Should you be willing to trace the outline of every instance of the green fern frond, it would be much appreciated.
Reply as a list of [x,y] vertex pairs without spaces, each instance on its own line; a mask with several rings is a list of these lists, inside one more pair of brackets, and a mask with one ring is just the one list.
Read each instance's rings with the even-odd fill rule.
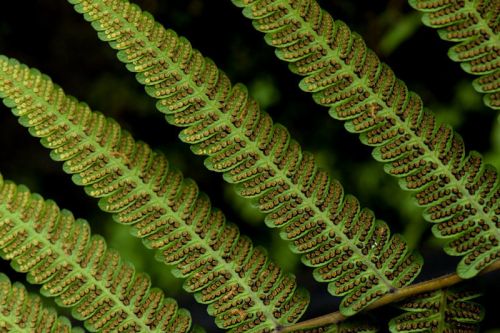
[[334,295],[345,296],[341,304],[341,311],[348,316],[354,314],[383,295],[410,283],[420,271],[422,260],[417,253],[409,251],[405,240],[399,235],[391,236],[388,226],[384,222],[376,220],[372,211],[360,207],[359,201],[351,195],[345,195],[340,183],[318,168],[313,156],[302,149],[283,126],[274,123],[267,113],[261,111],[244,86],[239,84],[233,87],[225,74],[193,48],[187,40],[164,28],[148,13],[144,12],[137,6],[121,0],[93,1],[72,0],[76,10],[84,16],[98,32],[99,37],[118,50],[118,56],[145,86],[147,93],[158,99],[157,106],[171,124],[186,128],[179,134],[182,141],[192,144],[191,149],[197,154],[210,156],[204,161],[208,169],[224,173],[225,181],[236,184],[239,195],[252,199],[262,212],[267,213],[266,222],[268,226],[281,228],[282,238],[292,241],[292,250],[303,255],[302,260],[306,265],[315,267],[314,275],[317,280],[329,283],[329,291]]
[[53,308],[46,308],[43,304],[39,296],[29,294],[21,283],[17,283],[11,284],[11,282],[5,274],[0,273],[0,331],[5,333],[10,332],[26,333],[39,332],[62,333],[83,333],[83,330],[76,328],[72,328],[70,321],[65,316],[58,316],[56,312]]
[[307,307],[309,299],[305,291],[296,288],[295,278],[289,274],[284,274],[278,266],[269,259],[264,249],[253,246],[249,238],[241,236],[236,225],[226,223],[222,212],[212,207],[209,198],[200,191],[193,180],[183,178],[182,173],[170,167],[164,155],[153,151],[144,142],[136,142],[128,132],[122,130],[116,122],[90,110],[88,106],[68,96],[46,76],[15,61],[0,56],[0,95],[4,97],[4,102],[19,118],[20,123],[27,127],[33,136],[40,137],[43,145],[51,149],[51,157],[55,160],[64,161],[63,169],[72,176],[74,183],[84,186],[87,194],[99,198],[99,206],[105,211],[113,213],[117,222],[130,225],[135,236],[143,239],[145,246],[158,251],[158,259],[168,264],[175,264],[174,275],[185,279],[184,288],[194,294],[198,302],[208,304],[208,313],[216,318],[216,324],[233,332],[269,332],[281,325],[291,324],[298,320]]
[[295,330],[293,333],[375,333],[379,330],[374,326],[370,324],[362,322],[362,320],[355,320],[351,321],[347,321],[336,324],[325,325],[320,327],[308,329]]
[[436,123],[435,115],[424,109],[420,97],[407,89],[406,85],[396,77],[391,69],[379,60],[373,51],[367,48],[362,38],[341,21],[336,21],[313,0],[232,0],[236,5],[244,7],[243,14],[253,20],[254,27],[265,34],[265,41],[276,48],[276,55],[281,59],[290,63],[289,68],[295,73],[304,77],[299,84],[302,89],[313,94],[314,100],[319,104],[330,108],[330,115],[334,118],[346,121],[345,126],[348,131],[360,134],[362,143],[374,147],[373,155],[376,160],[385,163],[385,171],[399,179],[401,188],[414,192],[419,205],[425,207],[424,218],[435,223],[433,231],[436,236],[448,240],[445,250],[451,255],[463,256],[456,270],[462,278],[471,278],[492,262],[500,259],[500,189],[497,171],[494,167],[484,164],[481,155],[476,152],[466,154],[463,140],[449,125]]
[[424,13],[422,19],[423,23],[430,27],[438,29],[439,36],[444,40],[459,43],[449,49],[448,55],[453,61],[461,62],[461,66],[465,72],[481,76],[473,81],[474,88],[479,92],[485,94],[484,99],[485,104],[493,109],[500,110],[500,1],[496,0],[444,0],[409,0],[410,6]]
[[[108,249],[105,241],[101,236],[91,235],[88,223],[80,218],[76,220],[69,211],[60,209],[54,202],[45,200],[37,194],[31,194],[27,188],[4,180],[0,174],[0,255],[7,260],[11,260],[15,270],[28,273],[28,282],[42,285],[41,292],[46,297],[55,297],[58,305],[72,308],[72,314],[76,319],[85,321],[86,328],[93,332],[188,332],[191,326],[191,317],[187,310],[179,309],[174,299],[164,297],[163,291],[151,287],[151,281],[145,273],[136,273],[133,265],[123,261],[117,251]],[[37,321],[35,317],[29,319]]]
[[478,324],[482,321],[484,314],[483,308],[478,304],[471,301],[471,300],[480,296],[463,290],[450,288],[451,289],[442,289],[427,293],[421,294],[405,301],[400,307],[407,312],[391,320],[389,324],[390,331],[393,333],[408,333],[412,332],[433,333],[451,333],[455,332],[466,333],[471,333],[478,332],[479,328]]

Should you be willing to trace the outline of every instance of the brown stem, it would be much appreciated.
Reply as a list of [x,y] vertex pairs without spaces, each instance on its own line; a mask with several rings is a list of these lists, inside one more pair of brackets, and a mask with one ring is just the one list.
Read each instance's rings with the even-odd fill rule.
[[[414,295],[452,286],[464,280],[455,273],[447,275],[398,289],[392,293],[385,295],[365,308],[363,311],[367,311],[392,303],[397,302]],[[293,325],[281,328],[277,331],[280,333],[292,332],[301,329],[309,329],[324,325],[342,322],[348,318],[338,311],[297,323]],[[482,275],[493,271],[500,270],[500,260],[497,260],[479,273],[478,275]]]

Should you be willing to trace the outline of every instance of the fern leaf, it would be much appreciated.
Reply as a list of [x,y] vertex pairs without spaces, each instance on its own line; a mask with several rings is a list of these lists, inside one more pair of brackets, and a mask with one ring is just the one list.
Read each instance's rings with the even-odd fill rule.
[[69,211],[60,209],[54,202],[45,200],[37,194],[31,194],[27,188],[4,180],[0,174],[0,254],[4,259],[12,261],[12,266],[18,271],[28,273],[28,282],[42,285],[41,292],[44,296],[56,297],[56,301],[60,306],[72,308],[72,314],[76,319],[85,321],[86,328],[93,332],[120,332],[124,331],[157,332],[188,332],[191,325],[191,317],[187,310],[178,308],[177,303],[172,298],[165,298],[162,291],[156,288],[151,288],[151,281],[145,273],[136,273],[133,265],[123,261],[116,251],[107,249],[106,243],[102,237],[90,234],[90,228],[85,220],[75,219]]
[[450,288],[448,289],[442,289],[431,292],[418,295],[406,301],[399,307],[407,312],[391,320],[389,324],[390,332],[397,333],[423,332],[428,333],[450,333],[454,332],[469,333],[478,332],[479,327],[478,324],[482,321],[484,314],[483,308],[478,304],[471,301],[471,300],[480,296],[463,290]]
[[78,333],[84,333],[80,328],[72,328],[70,322],[66,317],[58,316],[55,310],[44,306],[41,299],[36,295],[30,295],[21,283],[12,283],[5,274],[0,273],[0,332],[10,332],[27,333],[36,332],[67,333],[71,332]]
[[341,21],[336,21],[313,0],[271,0],[267,1],[251,0],[232,0],[236,5],[244,7],[243,14],[253,20],[254,28],[265,33],[266,42],[277,48],[276,55],[281,59],[290,63],[289,68],[295,73],[304,77],[299,84],[302,89],[313,94],[313,98],[318,104],[329,107],[331,117],[345,121],[347,131],[359,133],[364,144],[374,147],[373,155],[376,160],[385,163],[385,171],[399,179],[401,188],[414,192],[419,205],[425,207],[424,216],[428,221],[435,223],[432,230],[436,236],[447,240],[446,250],[449,254],[463,257],[456,270],[462,278],[471,278],[492,262],[500,259],[500,189],[497,171],[494,167],[484,164],[481,155],[475,152],[466,154],[462,138],[448,125],[436,123],[435,115],[424,109],[420,97],[407,89],[406,85],[396,77],[390,68],[379,60],[373,51],[367,48],[362,38]]
[[461,62],[461,66],[465,72],[481,76],[473,81],[473,86],[479,92],[485,94],[484,99],[485,104],[493,109],[500,110],[500,0],[482,0],[478,1],[468,0],[457,1],[453,0],[409,0],[410,6],[424,13],[422,19],[423,23],[430,27],[438,29],[439,36],[444,40],[459,43],[449,49],[448,55],[453,61]]
[[375,333],[379,330],[374,326],[368,323],[364,323],[360,320],[355,321],[347,321],[336,324],[325,325],[316,328],[295,330],[294,329],[293,333]]
[[270,332],[278,326],[290,324],[299,319],[307,306],[309,298],[305,291],[297,289],[295,279],[292,275],[283,273],[279,267],[269,259],[264,249],[253,246],[249,238],[241,236],[236,225],[226,223],[222,212],[212,207],[209,198],[200,191],[193,180],[183,178],[182,173],[170,167],[164,155],[153,151],[144,142],[136,142],[128,132],[122,130],[116,122],[90,110],[88,106],[68,96],[46,76],[15,61],[2,57],[0,61],[0,94],[4,96],[4,103],[13,109],[21,124],[29,128],[31,134],[41,138],[42,144],[51,149],[51,158],[64,162],[63,167],[66,172],[72,174],[74,183],[84,186],[87,194],[100,199],[99,206],[105,211],[113,213],[116,221],[132,226],[134,235],[141,238],[148,248],[158,250],[158,259],[168,264],[175,264],[174,274],[181,278],[186,278],[184,289],[195,294],[197,301],[208,305],[209,314],[215,316],[217,326],[236,332]]
[[344,314],[352,315],[385,294],[410,283],[420,271],[422,260],[418,254],[408,250],[406,242],[398,235],[391,236],[388,226],[383,221],[377,221],[370,210],[360,207],[359,201],[351,195],[345,195],[341,184],[319,168],[312,155],[302,149],[283,126],[274,123],[269,115],[260,110],[243,85],[238,84],[233,87],[224,73],[192,47],[187,40],[164,28],[148,13],[141,11],[139,7],[123,0],[95,1],[72,0],[76,10],[84,16],[98,32],[99,37],[118,50],[118,56],[145,86],[147,93],[158,99],[157,108],[166,114],[166,119],[172,124],[186,128],[180,134],[181,141],[192,144],[192,150],[197,154],[210,156],[204,161],[208,169],[224,173],[225,181],[238,184],[238,194],[253,200],[262,212],[267,213],[266,222],[269,226],[281,228],[281,236],[291,241],[294,252],[303,254],[303,263],[315,268],[314,275],[317,280],[329,283],[329,291],[334,295],[345,296],[340,306]]

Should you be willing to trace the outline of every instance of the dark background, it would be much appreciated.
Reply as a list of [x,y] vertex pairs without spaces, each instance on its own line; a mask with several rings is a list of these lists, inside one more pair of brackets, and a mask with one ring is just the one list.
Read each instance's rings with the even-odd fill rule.
[[[426,261],[420,280],[452,272],[458,260],[443,254],[441,242],[432,237],[428,224],[421,218],[420,209],[413,205],[409,194],[400,190],[395,179],[386,175],[381,166],[371,158],[370,149],[360,143],[357,137],[346,132],[341,123],[330,118],[326,109],[314,104],[311,97],[297,88],[298,79],[274,55],[273,50],[264,43],[262,36],[229,0],[143,0],[135,2],[154,15],[158,21],[188,38],[193,45],[227,72],[233,83],[243,82],[277,122],[284,124],[305,149],[314,152],[321,165],[342,181],[347,192],[355,195],[380,218],[388,222],[394,232],[403,233],[412,246],[419,247]],[[162,150],[186,176],[194,178],[205,192],[209,193],[215,206],[222,208],[230,221],[237,223],[244,234],[250,235],[255,243],[268,247],[270,255],[286,269],[295,273],[300,285],[310,290],[312,302],[304,319],[337,310],[338,299],[327,294],[326,285],[317,283],[312,279],[310,270],[301,266],[298,257],[290,253],[275,231],[267,229],[262,222],[262,216],[244,201],[233,195],[233,189],[222,181],[221,175],[211,173],[204,168],[202,158],[191,154],[188,147],[177,139],[178,129],[168,125],[133,77],[116,58],[114,51],[98,39],[93,29],[64,0],[4,1],[0,13],[0,53],[13,57],[47,74],[68,93],[87,103],[94,109],[113,117],[137,139],[144,140],[156,149]],[[467,148],[481,152],[489,163],[500,166],[500,119],[495,112],[484,107],[480,96],[472,89],[469,76],[446,56],[449,43],[440,40],[434,30],[421,26],[418,15],[402,0],[369,1],[353,0],[319,1],[335,18],[343,20],[364,37],[366,41],[409,87],[421,95],[426,105],[438,114],[438,118],[452,124],[464,138]],[[93,199],[89,199],[48,156],[48,152],[20,125],[3,104],[0,108],[0,172],[8,179],[28,185],[32,190],[56,201],[62,207],[72,210],[76,216],[88,219],[94,232],[105,236],[111,247],[118,248],[124,257],[134,262],[139,270],[145,270],[151,275],[154,284],[178,299],[181,305],[191,310],[195,322],[207,328],[207,332],[218,332],[203,306],[195,303],[192,297],[181,289],[181,281],[175,280],[126,229],[112,222],[110,217],[100,212]],[[492,274],[474,280],[470,285],[485,294],[480,300],[487,310],[482,330],[498,327],[496,299],[500,295],[499,274]],[[397,310],[387,307],[372,313],[379,319],[385,320],[397,314]],[[21,282],[25,278],[4,265],[3,271]]]

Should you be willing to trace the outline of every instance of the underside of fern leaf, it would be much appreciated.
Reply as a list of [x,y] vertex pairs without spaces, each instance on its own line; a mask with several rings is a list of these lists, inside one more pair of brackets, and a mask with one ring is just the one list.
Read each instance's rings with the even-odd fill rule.
[[[46,296],[55,297],[58,304],[64,307],[71,307],[73,316],[77,319],[85,321],[86,328],[93,332],[189,332],[191,325],[191,317],[187,310],[179,309],[174,299],[164,297],[163,291],[151,287],[151,281],[145,273],[136,273],[133,265],[123,261],[117,251],[108,249],[102,237],[90,234],[90,228],[85,220],[75,219],[69,211],[60,209],[54,202],[45,200],[37,194],[31,194],[27,188],[4,180],[0,174],[0,255],[5,259],[12,261],[12,266],[18,271],[28,273],[28,281],[35,284],[42,284],[41,293]],[[42,330],[38,332],[50,332]]]
[[66,317],[58,316],[55,310],[44,306],[39,296],[29,294],[21,283],[14,283],[13,285],[6,275],[0,273],[0,332],[9,332],[26,333],[39,332],[62,333],[82,333],[83,331],[78,328],[72,328],[70,322]]
[[158,259],[165,263],[175,265],[174,275],[185,279],[184,289],[195,294],[197,301],[208,305],[208,313],[214,316],[217,326],[236,332],[270,332],[279,326],[291,324],[298,320],[307,306],[309,299],[306,292],[296,287],[295,278],[289,274],[284,274],[278,266],[269,259],[264,249],[253,246],[248,237],[241,236],[237,227],[226,222],[222,212],[212,207],[210,201],[191,179],[184,179],[182,173],[172,168],[163,154],[153,151],[144,142],[136,142],[128,132],[122,130],[116,122],[90,110],[88,106],[68,96],[46,76],[15,61],[0,57],[0,96],[4,97],[4,103],[13,109],[21,124],[29,128],[31,134],[40,138],[43,145],[51,149],[51,158],[64,162],[63,167],[66,172],[72,174],[74,183],[84,186],[87,194],[100,199],[99,206],[105,211],[113,213],[116,221],[132,226],[132,233],[142,239],[146,247],[158,250]]
[[428,221],[435,223],[433,231],[436,236],[448,240],[445,249],[448,254],[463,257],[456,270],[462,278],[471,278],[494,261],[500,260],[500,184],[496,168],[484,164],[481,155],[475,152],[466,154],[463,140],[449,125],[437,123],[434,115],[423,108],[420,97],[407,89],[406,85],[398,79],[387,65],[381,62],[372,50],[368,49],[360,36],[352,32],[343,21],[336,21],[313,0],[232,0],[237,6],[244,7],[243,14],[253,20],[254,27],[265,34],[265,41],[276,48],[276,55],[281,59],[288,62],[292,72],[304,77],[299,84],[302,90],[312,93],[316,103],[330,108],[330,115],[334,118],[346,121],[345,126],[348,131],[360,134],[362,143],[374,147],[373,155],[376,160],[385,163],[386,172],[400,179],[401,188],[414,192],[419,205],[425,207],[424,216]]
[[479,324],[482,320],[484,315],[484,311],[480,304],[470,301],[480,295],[453,288],[446,288],[418,295],[407,300],[399,306],[405,313],[391,320],[389,324],[391,333],[412,333],[416,332],[429,333],[451,333],[455,332],[466,333],[474,333],[479,331]]
[[430,27],[439,29],[439,36],[445,40],[459,43],[449,49],[449,56],[453,61],[461,62],[461,66],[466,72],[480,77],[474,80],[473,85],[478,92],[485,94],[484,99],[485,104],[493,109],[500,110],[500,0],[494,0],[414,0],[409,0],[410,6],[424,13],[422,20],[424,24]]
[[293,333],[374,333],[378,332],[377,328],[372,325],[368,323],[363,323],[364,318],[360,320],[350,320],[335,324],[324,325],[316,328],[295,330],[294,329]]
[[192,144],[193,153],[210,156],[204,161],[208,169],[224,173],[225,181],[236,184],[238,193],[244,197],[251,198],[263,213],[267,213],[266,222],[269,226],[281,228],[281,237],[292,241],[292,250],[303,255],[302,260],[306,265],[315,267],[314,275],[317,280],[329,283],[329,291],[334,295],[345,296],[341,304],[341,311],[348,316],[354,314],[383,295],[410,283],[420,271],[422,261],[418,254],[410,251],[400,235],[391,236],[388,226],[384,222],[376,220],[372,211],[360,207],[359,201],[351,195],[345,195],[341,184],[319,168],[312,155],[303,151],[298,143],[292,139],[284,127],[273,122],[269,115],[261,111],[244,86],[238,84],[233,87],[225,74],[193,48],[187,40],[164,28],[148,13],[141,11],[139,7],[122,0],[85,1],[70,0],[98,32],[99,37],[118,50],[118,56],[145,86],[147,93],[158,99],[157,107],[171,124],[186,128],[179,134],[182,141]]

